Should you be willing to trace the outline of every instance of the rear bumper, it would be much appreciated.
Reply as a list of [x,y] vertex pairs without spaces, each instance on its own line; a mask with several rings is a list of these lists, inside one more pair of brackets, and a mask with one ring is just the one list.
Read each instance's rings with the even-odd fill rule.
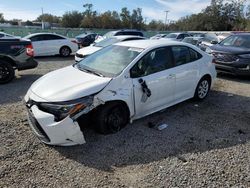
[[222,64],[216,64],[216,68],[217,72],[222,72],[235,75],[246,76],[250,76],[250,65],[249,65],[245,68],[236,67]]
[[32,58],[27,59],[25,62],[16,62],[16,68],[19,70],[23,70],[36,68],[38,65],[37,61]]

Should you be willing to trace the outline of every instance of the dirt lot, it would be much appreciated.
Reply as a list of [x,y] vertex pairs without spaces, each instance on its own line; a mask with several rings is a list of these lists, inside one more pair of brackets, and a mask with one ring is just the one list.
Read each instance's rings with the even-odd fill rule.
[[[105,136],[97,134],[91,130],[84,132],[88,144],[72,147],[50,147],[43,144],[34,136],[28,125],[25,108],[22,100],[31,83],[47,72],[73,63],[73,57],[66,60],[57,57],[50,58],[38,58],[40,64],[37,69],[20,72],[19,77],[9,84],[0,86],[0,187],[250,187],[250,80],[236,78],[224,75],[218,78],[214,87],[209,96],[205,101],[198,103],[190,100],[170,108],[164,111],[136,121],[117,134]],[[168,127],[162,131],[147,127],[149,122],[156,124],[167,123]]]

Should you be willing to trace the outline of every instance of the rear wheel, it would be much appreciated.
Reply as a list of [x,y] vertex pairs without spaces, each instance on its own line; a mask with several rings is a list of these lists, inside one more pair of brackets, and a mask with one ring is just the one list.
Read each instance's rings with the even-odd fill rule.
[[70,48],[66,46],[63,46],[60,50],[60,54],[62,57],[66,57],[70,56],[71,52]]
[[111,102],[112,103],[107,103],[106,105],[99,107],[94,115],[95,116],[94,120],[95,128],[96,131],[103,134],[110,134],[115,133],[119,131],[123,128],[125,127],[128,122],[129,114],[128,109],[122,104],[114,102],[115,103]]
[[14,68],[13,68],[11,64],[5,61],[2,61],[1,59],[0,64],[0,84],[4,84],[9,82],[14,78],[15,74]]
[[211,80],[210,81],[209,77],[203,77],[199,82],[196,89],[194,98],[198,100],[202,100],[206,98],[210,90]]

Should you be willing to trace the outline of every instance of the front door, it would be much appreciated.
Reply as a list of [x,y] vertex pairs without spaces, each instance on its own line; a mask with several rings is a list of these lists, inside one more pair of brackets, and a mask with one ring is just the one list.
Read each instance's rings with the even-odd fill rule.
[[171,52],[171,48],[165,47],[163,48],[159,48],[152,51],[148,53],[138,62],[135,65],[131,70],[131,75],[133,84],[134,96],[134,102],[135,106],[136,118],[138,118],[150,114],[170,105],[174,100],[175,77],[171,70],[173,63]]

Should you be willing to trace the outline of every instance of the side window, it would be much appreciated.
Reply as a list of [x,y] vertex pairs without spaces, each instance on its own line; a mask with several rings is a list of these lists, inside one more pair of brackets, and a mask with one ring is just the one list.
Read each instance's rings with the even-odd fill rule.
[[55,35],[44,35],[44,40],[57,40],[64,39],[62,37]]
[[183,39],[185,37],[183,36],[185,35],[181,34],[176,38],[179,39]]
[[145,76],[158,72],[165,70],[169,68],[173,67],[171,52],[170,48],[160,48],[155,50],[154,50],[145,55],[141,60],[138,61],[130,71],[131,77],[134,78]]
[[176,66],[177,66],[188,63],[188,61],[189,63],[191,58],[190,57],[189,48],[184,46],[173,46],[172,49],[175,65]]
[[193,61],[199,60],[198,59],[202,58],[202,55],[194,50],[190,48],[189,49],[190,55],[190,59],[191,63]]
[[42,35],[39,35],[32,37],[29,39],[33,42],[42,41],[43,40],[43,36]]
[[4,34],[0,34],[0,38],[4,37]]

